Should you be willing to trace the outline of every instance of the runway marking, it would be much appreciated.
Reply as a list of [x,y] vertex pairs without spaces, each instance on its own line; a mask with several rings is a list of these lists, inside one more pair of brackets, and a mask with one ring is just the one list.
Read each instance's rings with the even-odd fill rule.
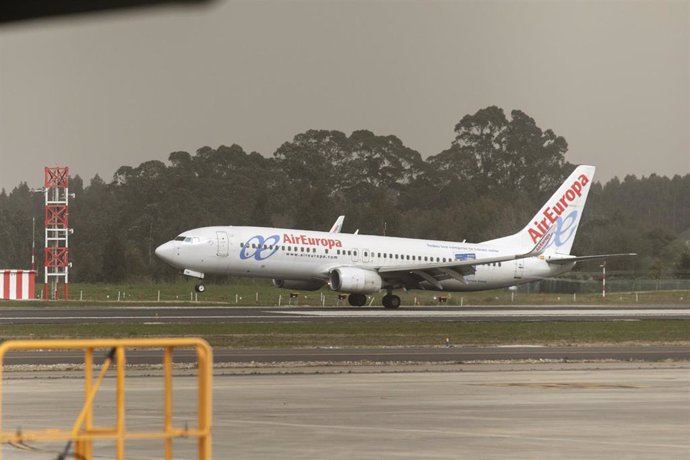
[[466,311],[448,311],[436,310],[414,311],[399,310],[395,311],[277,311],[273,313],[289,315],[329,317],[451,317],[531,317],[536,316],[545,317],[584,316],[601,317],[605,316],[612,317],[635,317],[658,316],[677,316],[690,317],[690,309],[645,309],[623,310],[617,309],[589,310],[536,310]]
[[222,315],[200,316],[187,315],[179,316],[156,315],[154,316],[38,316],[16,317],[0,317],[0,320],[12,321],[25,320],[39,321],[56,320],[144,320],[159,321],[165,319],[186,319],[190,320],[209,319],[226,319],[230,318],[253,319],[270,319],[270,316],[254,315],[240,316]]

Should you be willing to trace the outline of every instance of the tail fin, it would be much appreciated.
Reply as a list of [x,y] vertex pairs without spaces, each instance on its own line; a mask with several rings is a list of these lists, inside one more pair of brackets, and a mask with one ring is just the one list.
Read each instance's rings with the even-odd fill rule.
[[555,225],[555,230],[545,253],[570,254],[574,239],[582,214],[590,187],[593,180],[595,170],[595,166],[580,165],[572,173],[523,229],[516,234],[484,242],[488,244],[503,246],[531,247]]
[[344,215],[340,215],[334,223],[330,230],[328,231],[331,233],[340,233],[344,220],[345,216]]

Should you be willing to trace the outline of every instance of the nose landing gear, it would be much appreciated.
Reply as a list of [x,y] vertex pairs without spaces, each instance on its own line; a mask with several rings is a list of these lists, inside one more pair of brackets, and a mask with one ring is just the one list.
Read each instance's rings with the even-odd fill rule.
[[206,288],[203,283],[204,273],[195,271],[190,269],[183,269],[183,275],[194,278],[196,278],[200,281],[195,285],[195,290],[197,293],[201,293],[205,292]]

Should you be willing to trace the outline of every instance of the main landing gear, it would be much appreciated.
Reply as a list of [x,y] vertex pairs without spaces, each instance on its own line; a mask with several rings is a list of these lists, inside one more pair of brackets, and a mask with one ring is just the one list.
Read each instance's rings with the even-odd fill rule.
[[196,284],[195,287],[195,291],[199,293],[201,293],[205,292],[206,288],[204,284],[200,282],[201,283]]
[[[389,293],[382,298],[382,302],[383,306],[387,309],[395,309],[399,307],[401,303],[401,299],[397,296]],[[367,295],[354,293],[348,296],[348,301],[351,306],[356,307],[360,307],[365,305],[367,301]]]
[[401,303],[401,298],[396,295],[390,293],[384,296],[383,295],[382,302],[383,306],[387,309],[395,309],[399,307]]
[[348,301],[350,305],[356,307],[360,307],[365,305],[367,300],[367,296],[365,294],[361,294],[353,293],[348,296]]

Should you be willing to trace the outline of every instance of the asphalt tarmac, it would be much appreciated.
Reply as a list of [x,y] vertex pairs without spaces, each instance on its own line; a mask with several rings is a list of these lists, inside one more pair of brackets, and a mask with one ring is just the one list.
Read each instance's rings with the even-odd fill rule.
[[[573,368],[576,364],[511,366],[505,370],[492,365],[477,365],[444,372],[425,372],[309,374],[233,375],[214,376],[213,458],[220,459],[455,459],[687,459],[690,455],[690,368],[686,363],[644,365],[619,363]],[[71,374],[58,378],[14,377],[4,382],[3,426],[12,429],[20,427],[24,430],[52,427],[70,427],[79,412],[83,398],[82,383]],[[162,399],[160,378],[155,376],[126,378],[126,426],[135,432],[161,427]],[[176,425],[194,427],[195,401],[195,378],[185,376],[174,378],[174,412]],[[22,450],[6,445],[1,447],[5,459],[53,459],[66,445],[31,442]],[[96,399],[96,423],[100,426],[112,425],[114,409],[113,379],[108,378]],[[163,458],[161,441],[135,441],[128,443],[125,452],[128,460]],[[195,445],[192,439],[176,439],[174,445],[174,458],[195,458]],[[95,443],[95,458],[114,458],[113,444]]]
[[116,307],[110,306],[88,307],[5,307],[0,310],[0,324],[61,324],[120,323],[154,324],[171,323],[303,322],[336,321],[365,321],[394,319],[398,321],[554,321],[587,321],[653,319],[690,319],[690,305],[648,305],[642,306],[630,304],[611,306],[570,306],[548,305],[531,306],[433,307],[405,307],[395,310],[387,310],[382,308],[304,307],[273,307],[267,306],[245,307],[210,306],[148,306]]
[[[451,344],[446,347],[274,349],[251,350],[213,349],[217,369],[214,384],[214,458],[274,459],[393,459],[408,458],[453,459],[529,459],[690,458],[690,346],[551,347],[523,346],[473,347]],[[690,318],[690,308],[683,306],[549,306],[509,307],[421,307],[388,311],[380,308],[228,307],[116,307],[38,308],[16,307],[0,309],[0,324],[262,322],[368,321],[395,318],[401,321],[593,321]],[[12,352],[7,355],[2,414],[3,426],[24,429],[71,426],[81,406],[83,385],[76,372],[54,371],[58,364],[74,365],[82,362],[82,353],[64,351]],[[149,366],[127,378],[127,426],[134,430],[154,429],[161,425],[162,381]],[[174,383],[175,423],[193,426],[195,410],[195,380],[180,369]],[[31,444],[26,451],[10,446],[0,446],[4,459],[54,459],[65,444]],[[97,398],[97,424],[112,424],[114,378],[107,377],[101,394]],[[161,442],[136,441],[127,445],[127,459],[162,458]],[[148,365],[161,363],[160,350],[127,350],[127,363]],[[195,458],[195,443],[189,439],[175,440],[175,458]],[[97,444],[95,458],[114,458],[113,444]],[[193,353],[179,349],[174,356],[175,363],[194,362]]]

